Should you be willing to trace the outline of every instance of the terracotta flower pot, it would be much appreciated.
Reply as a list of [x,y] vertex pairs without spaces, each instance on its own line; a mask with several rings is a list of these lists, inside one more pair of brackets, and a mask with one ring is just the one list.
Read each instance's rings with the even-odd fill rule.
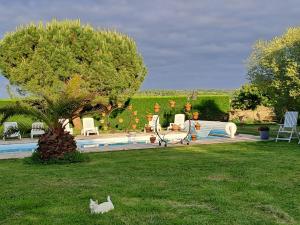
[[191,106],[192,106],[189,102],[185,104],[185,109],[186,111],[190,111],[191,110]]
[[146,133],[151,133],[152,131],[151,126],[145,126],[145,129]]
[[198,120],[199,116],[199,112],[194,112],[193,115],[193,120]]
[[132,129],[136,129],[137,125],[136,124],[132,124]]
[[118,102],[117,105],[118,108],[121,108],[122,107],[122,103],[120,102]]
[[194,134],[191,135],[191,140],[194,141],[198,140],[197,139],[197,136]]
[[195,125],[195,129],[198,130],[200,130],[201,127],[199,123],[197,122]]
[[176,104],[177,103],[173,100],[171,100],[170,99],[169,104],[171,108],[175,108]]
[[150,138],[150,142],[153,144],[154,142],[155,144],[156,138],[155,136],[151,136]]
[[160,106],[157,102],[154,106],[154,112],[156,112],[156,113],[160,111]]
[[180,127],[178,125],[174,124],[172,126],[172,130],[175,131],[179,131],[180,129]]
[[149,114],[146,116],[148,121],[152,121],[153,115],[151,114]]

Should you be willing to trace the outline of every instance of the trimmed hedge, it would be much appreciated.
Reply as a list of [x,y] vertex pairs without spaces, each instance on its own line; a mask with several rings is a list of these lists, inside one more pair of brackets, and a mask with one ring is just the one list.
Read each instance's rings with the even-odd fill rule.
[[[18,126],[20,130],[22,137],[28,137],[30,136],[31,126],[34,121],[31,117],[23,115],[16,115],[11,117],[6,121],[17,122],[18,124]],[[15,100],[7,99],[0,99],[0,107],[11,104],[11,103],[15,102]],[[3,127],[4,126],[0,125],[0,136],[2,139],[3,135]]]
[[[187,98],[183,96],[141,96],[132,98],[125,104],[134,106],[132,110],[124,109],[116,110],[111,114],[109,122],[112,129],[123,130],[132,130],[131,125],[136,124],[135,120],[137,117],[140,121],[137,124],[137,130],[143,130],[144,126],[148,123],[146,116],[149,113],[154,114],[154,107],[155,103],[159,104],[161,108],[159,113],[160,119],[160,123],[163,127],[167,127],[174,119],[174,115],[177,113],[184,113],[184,106],[187,102]],[[227,95],[201,95],[195,100],[191,100],[192,108],[191,112],[199,111],[199,119],[204,120],[223,121],[228,119],[228,113],[230,109],[230,97]],[[23,135],[30,132],[31,126],[33,119],[26,116],[19,115],[11,118],[8,120],[18,122],[21,132]],[[102,119],[99,113],[91,113],[97,121],[96,124],[101,126],[100,119]],[[0,100],[0,107],[10,103],[14,100]],[[173,99],[176,103],[176,107],[172,110],[169,106],[169,101]],[[2,126],[0,126],[0,137],[3,133]],[[133,116],[133,111],[137,111],[137,116]],[[123,123],[118,122],[121,117],[123,119]]]
[[[132,110],[120,110],[112,115],[110,121],[112,128],[120,129],[131,128],[131,124],[135,123],[135,118],[139,118],[139,122],[137,125],[137,129],[143,129],[147,122],[146,115],[150,113],[154,114],[154,106],[157,102],[161,107],[159,114],[160,118],[160,122],[163,127],[167,127],[174,119],[174,115],[177,113],[184,113],[184,106],[187,102],[187,98],[182,96],[165,96],[161,97],[155,96],[148,97],[134,97],[126,104],[134,106]],[[199,119],[204,120],[208,120],[221,121],[228,120],[228,113],[230,109],[230,97],[226,95],[201,95],[195,100],[191,100],[192,108],[191,112],[199,111]],[[175,109],[171,109],[169,106],[169,101],[173,99],[176,103]],[[137,111],[137,116],[133,116],[132,113],[133,111]],[[124,121],[121,125],[119,122],[118,122],[121,117]]]

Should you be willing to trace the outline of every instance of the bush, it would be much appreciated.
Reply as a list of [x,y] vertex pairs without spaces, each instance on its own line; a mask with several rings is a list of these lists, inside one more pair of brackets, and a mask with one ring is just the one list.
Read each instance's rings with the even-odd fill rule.
[[[126,104],[134,106],[133,107],[132,111],[126,110],[122,110],[112,115],[110,121],[111,127],[122,130],[127,128],[130,123],[134,123],[134,121],[130,121],[130,119],[138,118],[139,122],[137,125],[137,129],[143,129],[147,121],[146,115],[149,113],[155,114],[153,109],[156,102],[161,106],[159,114],[160,116],[160,122],[163,127],[167,127],[171,121],[173,123],[175,113],[184,113],[184,106],[187,102],[187,98],[183,96],[165,96],[161,97],[153,96],[150,97],[134,97]],[[195,100],[191,100],[192,108],[191,112],[198,111],[200,120],[210,120],[221,121],[228,120],[228,113],[230,109],[230,103],[229,96],[225,95],[201,95]],[[176,103],[175,109],[171,109],[169,106],[169,101],[173,99]],[[125,121],[121,124],[118,122],[121,117]],[[137,111],[137,116],[132,116],[133,111]]]
[[84,154],[78,151],[73,152],[69,153],[65,153],[63,158],[54,158],[44,161],[46,160],[42,160],[39,152],[35,151],[36,152],[33,152],[31,157],[25,158],[25,163],[32,164],[58,164],[73,163],[77,163],[87,161],[89,160],[89,158],[87,154]]
[[[174,119],[174,115],[177,113],[183,113],[185,103],[187,102],[187,98],[184,96],[141,96],[137,97],[132,97],[125,105],[133,105],[133,110],[131,111],[122,109],[118,110],[110,116],[110,120],[111,128],[119,130],[124,130],[128,128],[130,124],[135,122],[129,120],[132,119],[138,118],[140,122],[136,125],[138,130],[142,130],[147,122],[146,115],[149,113],[154,113],[153,110],[154,104],[157,103],[161,106],[160,115],[160,122],[163,127],[167,127]],[[230,97],[227,95],[199,95],[196,100],[191,100],[192,108],[192,112],[197,111],[199,112],[199,119],[204,120],[208,120],[223,121],[228,119],[228,113],[230,109]],[[35,120],[26,116],[20,116],[20,118],[11,118],[20,124],[25,122],[23,121],[27,121],[22,132],[30,132],[31,123]],[[99,111],[95,113],[90,113],[89,116],[93,116],[96,120],[96,124],[102,126],[99,122],[101,118]],[[176,106],[174,110],[171,110],[169,106],[169,100],[176,100]],[[137,116],[132,116],[132,111],[137,111],[138,112]],[[121,117],[125,121],[121,124],[118,122]],[[4,101],[7,103],[10,101]],[[1,106],[1,100],[0,103]]]

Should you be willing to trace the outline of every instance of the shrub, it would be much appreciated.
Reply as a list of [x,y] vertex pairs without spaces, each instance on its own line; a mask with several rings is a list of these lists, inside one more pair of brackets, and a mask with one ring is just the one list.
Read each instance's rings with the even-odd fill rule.
[[58,164],[73,163],[77,163],[87,161],[89,160],[89,158],[87,154],[84,154],[78,151],[71,152],[69,153],[65,153],[63,157],[61,158],[51,158],[48,160],[42,160],[40,154],[41,153],[36,151],[34,152],[33,152],[31,157],[25,158],[25,163],[32,164]]
[[[184,106],[187,102],[187,98],[182,96],[164,96],[162,97],[152,96],[150,97],[135,97],[131,98],[127,105],[132,105],[133,107],[132,111],[128,110],[121,110],[117,113],[111,116],[110,122],[112,127],[118,129],[126,129],[128,126],[130,118],[139,118],[139,122],[137,125],[137,129],[143,129],[147,122],[146,115],[150,113],[154,114],[153,109],[156,102],[161,106],[159,114],[160,116],[160,122],[163,127],[167,127],[174,119],[174,115],[177,113],[184,113]],[[195,100],[191,100],[192,107],[192,111],[199,111],[199,120],[222,120],[220,121],[228,120],[228,113],[230,109],[230,103],[229,96],[225,95],[201,95]],[[169,100],[176,100],[176,106],[174,110],[169,107]],[[138,112],[137,116],[132,116],[133,110]],[[119,122],[118,122],[121,117],[124,121],[121,125]]]

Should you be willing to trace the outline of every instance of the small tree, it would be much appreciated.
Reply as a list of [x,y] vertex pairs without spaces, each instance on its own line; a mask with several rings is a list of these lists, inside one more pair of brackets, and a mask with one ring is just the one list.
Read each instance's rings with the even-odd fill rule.
[[86,105],[92,99],[86,92],[75,92],[72,90],[81,90],[83,81],[76,75],[70,81],[66,83],[62,90],[57,93],[55,98],[50,98],[46,96],[39,96],[39,101],[37,102],[29,99],[17,101],[13,104],[5,106],[0,108],[0,113],[4,114],[1,119],[0,124],[8,118],[14,115],[22,114],[31,116],[45,123],[48,127],[47,131],[39,139],[38,144],[37,153],[41,160],[46,161],[53,159],[60,159],[64,157],[66,153],[72,153],[76,151],[77,146],[73,136],[64,130],[64,119],[71,119],[77,116],[78,109]]
[[286,110],[300,110],[300,74],[299,76],[300,68],[300,28],[289,28],[285,34],[280,37],[277,37],[269,41],[258,41],[255,46],[248,63],[248,74],[250,81],[258,87],[262,91],[266,93],[272,99],[272,103],[279,118],[282,117]]
[[20,92],[24,92],[47,96],[59,96],[62,88],[72,77],[79,75],[85,83],[85,89],[89,92],[97,96],[96,100],[104,106],[118,102],[124,102],[138,90],[145,77],[147,71],[142,58],[138,51],[134,40],[126,35],[115,31],[93,29],[90,25],[81,25],[79,21],[58,21],[54,20],[44,25],[41,23],[19,27],[15,32],[9,33],[0,41],[0,68],[3,75],[9,79],[10,83],[19,87]]
[[269,103],[268,99],[256,86],[249,84],[245,84],[239,89],[234,92],[231,104],[234,109],[250,110],[254,110],[260,105],[268,105]]

